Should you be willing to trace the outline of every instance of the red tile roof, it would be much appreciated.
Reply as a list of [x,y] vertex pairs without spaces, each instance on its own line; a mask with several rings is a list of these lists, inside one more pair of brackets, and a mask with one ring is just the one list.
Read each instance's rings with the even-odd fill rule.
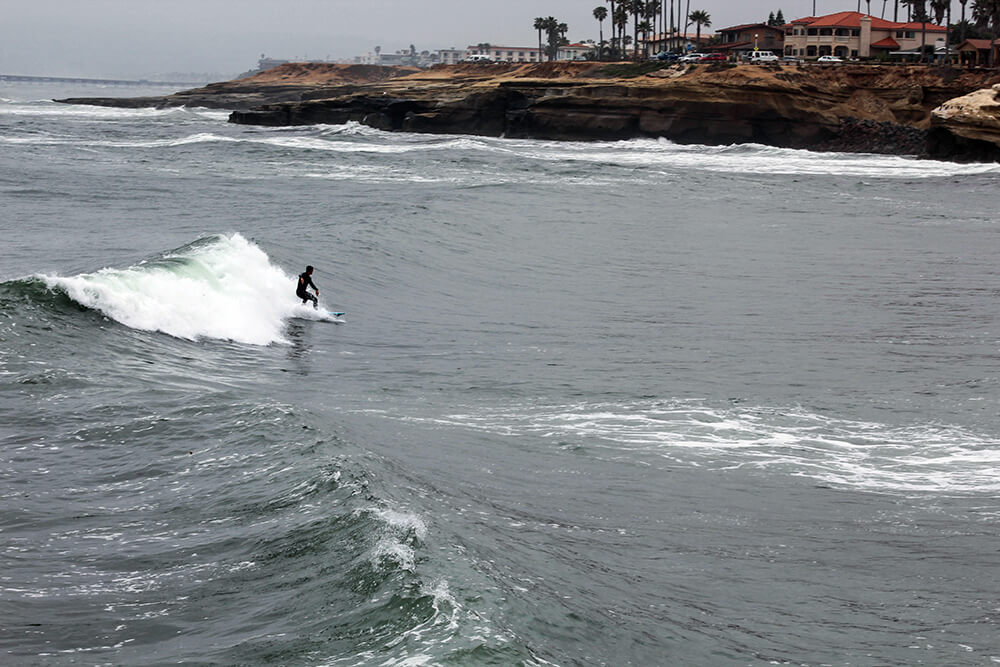
[[872,43],[870,47],[877,48],[887,48],[891,49],[896,50],[900,49],[900,44],[890,37],[887,37],[883,39]]
[[[810,27],[855,28],[860,28],[862,18],[865,14],[854,11],[846,11],[819,17],[807,17],[792,21],[793,24],[799,25],[806,24]],[[923,30],[924,24],[919,22],[913,23],[900,23],[884,20],[870,15],[873,30],[903,30],[918,31]],[[927,32],[946,32],[946,28],[927,22],[926,27]]]
[[978,50],[989,50],[991,46],[991,41],[987,39],[973,39],[969,38],[960,44],[955,48],[960,48],[966,45],[968,45]]

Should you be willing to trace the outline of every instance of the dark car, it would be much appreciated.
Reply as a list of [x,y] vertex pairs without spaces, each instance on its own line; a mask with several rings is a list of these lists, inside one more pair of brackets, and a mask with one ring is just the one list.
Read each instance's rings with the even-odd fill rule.
[[660,52],[653,57],[657,60],[671,62],[675,61],[679,58],[678,54],[670,52]]
[[728,56],[722,53],[712,53],[702,56],[697,62],[724,62],[728,61]]

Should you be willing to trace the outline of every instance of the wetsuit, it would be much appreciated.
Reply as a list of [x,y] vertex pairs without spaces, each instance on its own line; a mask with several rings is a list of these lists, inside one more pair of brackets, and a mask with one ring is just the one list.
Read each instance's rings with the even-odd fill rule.
[[307,303],[309,300],[313,301],[315,307],[318,303],[318,298],[314,295],[307,292],[307,288],[310,287],[318,292],[318,289],[313,282],[309,273],[305,272],[299,275],[297,284],[296,295],[302,299],[303,304]]

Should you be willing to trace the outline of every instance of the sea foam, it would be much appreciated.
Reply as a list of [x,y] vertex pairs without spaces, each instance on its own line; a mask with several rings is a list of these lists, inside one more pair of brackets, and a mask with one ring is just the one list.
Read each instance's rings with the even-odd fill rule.
[[180,338],[195,340],[210,338],[260,345],[284,341],[283,331],[287,320],[293,317],[321,319],[312,308],[302,306],[294,296],[294,278],[272,263],[265,252],[239,234],[205,239],[157,258],[123,269],[108,268],[95,272],[66,277],[44,275],[39,277],[52,289],[62,290],[73,300],[131,328],[165,333]]

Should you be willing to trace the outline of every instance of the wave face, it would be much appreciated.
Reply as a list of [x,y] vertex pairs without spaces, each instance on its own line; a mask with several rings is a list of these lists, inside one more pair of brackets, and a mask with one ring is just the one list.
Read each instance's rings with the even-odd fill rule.
[[159,332],[191,340],[210,338],[259,345],[285,341],[283,330],[288,319],[294,317],[321,319],[310,307],[303,307],[294,295],[295,279],[271,263],[265,252],[238,234],[203,239],[126,269],[111,269],[65,277],[44,275],[40,277],[49,288],[65,292],[73,301],[134,329]]
[[[758,146],[679,146],[663,141],[569,143],[384,133],[359,125],[265,128],[228,125],[223,111],[109,109],[58,105],[0,88],[0,664],[503,665],[991,664],[1000,661],[996,529],[1000,514],[1000,300],[995,165],[962,165],[874,155],[820,154]],[[335,327],[294,298],[294,276],[310,263],[328,306],[350,314]]]

